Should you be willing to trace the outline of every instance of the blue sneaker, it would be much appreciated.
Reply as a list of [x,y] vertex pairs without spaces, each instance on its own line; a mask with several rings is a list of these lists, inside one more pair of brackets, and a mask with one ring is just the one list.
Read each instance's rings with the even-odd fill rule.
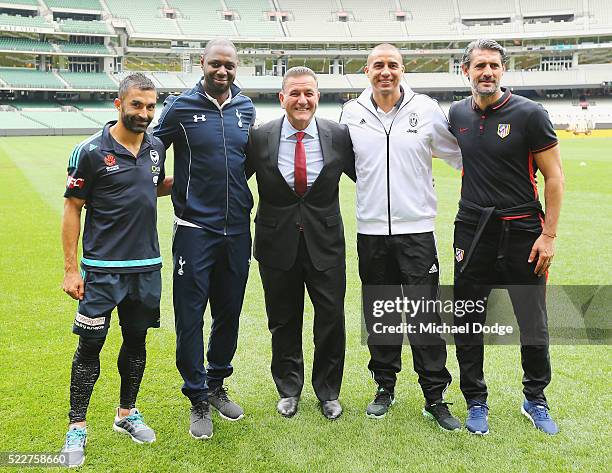
[[477,435],[486,435],[489,433],[488,418],[488,408],[487,404],[476,401],[470,401],[468,404],[468,415],[465,422],[466,429],[471,433]]
[[66,436],[65,443],[60,453],[64,456],[62,465],[69,468],[80,467],[85,462],[85,448],[87,441],[87,432],[85,427],[81,428],[74,426],[67,431]]
[[528,418],[536,428],[550,435],[556,435],[559,431],[558,426],[550,416],[548,410],[548,406],[532,401],[524,400],[521,410],[522,414]]

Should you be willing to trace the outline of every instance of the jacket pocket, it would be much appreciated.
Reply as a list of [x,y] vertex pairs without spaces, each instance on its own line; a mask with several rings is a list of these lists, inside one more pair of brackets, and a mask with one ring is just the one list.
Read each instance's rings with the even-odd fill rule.
[[341,216],[342,215],[338,214],[337,215],[329,216],[330,217],[325,217],[325,223],[327,227],[331,227],[339,225],[341,222]]
[[278,224],[277,220],[272,218],[267,218],[263,217],[263,218],[258,215],[257,215],[254,220],[256,224],[272,228],[276,228]]

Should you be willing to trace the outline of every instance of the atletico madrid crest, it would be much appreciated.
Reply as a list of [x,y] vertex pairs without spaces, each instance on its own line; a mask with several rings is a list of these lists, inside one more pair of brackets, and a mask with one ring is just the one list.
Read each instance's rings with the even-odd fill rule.
[[464,250],[459,248],[456,248],[455,251],[455,258],[457,262],[461,262],[464,258]]
[[506,137],[510,134],[511,125],[509,124],[498,124],[497,134],[502,139]]

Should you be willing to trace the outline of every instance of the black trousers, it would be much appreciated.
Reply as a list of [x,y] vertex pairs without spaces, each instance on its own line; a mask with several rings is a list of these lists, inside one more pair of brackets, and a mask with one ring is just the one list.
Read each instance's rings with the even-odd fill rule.
[[[498,222],[494,222],[484,232],[468,265],[463,271],[461,257],[455,257],[454,299],[469,300],[482,300],[488,297],[492,286],[507,285],[509,294],[520,331],[521,351],[521,360],[523,372],[523,393],[528,400],[546,404],[544,389],[551,381],[551,369],[548,345],[548,334],[545,295],[546,276],[539,277],[533,274],[537,259],[531,263],[527,262],[532,247],[539,234],[527,231],[510,229],[504,235]],[[484,354],[483,335],[470,333],[455,336],[457,357],[460,370],[460,387],[467,402],[473,401],[486,402],[487,390],[483,370]],[[455,254],[461,254],[461,250],[468,251],[475,233],[476,226],[456,221],[454,240]],[[455,318],[455,324],[460,325],[470,322],[483,323],[486,319],[486,311],[478,316],[472,315],[468,318]]]
[[[432,288],[431,298],[436,298],[439,281],[439,265],[433,232],[424,233],[386,236],[358,234],[357,239],[360,278],[363,285],[401,285],[428,286]],[[442,399],[444,391],[451,382],[452,378],[446,367],[446,345],[442,338],[435,334],[426,346],[417,344],[409,337],[413,358],[413,365],[427,403],[437,402]],[[393,393],[395,387],[397,375],[401,370],[402,337],[398,337],[397,344],[377,345],[368,343],[371,358],[368,367],[377,383]],[[439,314],[435,314],[436,322],[440,322]]]
[[320,401],[335,400],[339,396],[344,368],[345,348],[344,300],[346,287],[345,264],[322,271],[316,270],[312,264],[303,236],[300,239],[297,257],[293,267],[287,271],[280,270],[259,264],[259,269],[264,290],[268,324],[272,337],[272,351],[271,372],[280,397],[300,396],[304,381],[304,365],[302,349],[302,335],[304,304],[304,292],[306,287],[314,308],[314,357],[312,375],[312,384],[316,395]]

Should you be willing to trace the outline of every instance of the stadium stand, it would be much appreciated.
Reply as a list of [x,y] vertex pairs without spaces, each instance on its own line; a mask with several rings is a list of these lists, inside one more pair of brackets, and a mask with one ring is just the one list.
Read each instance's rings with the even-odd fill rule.
[[64,112],[58,113],[51,111],[28,112],[24,111],[22,115],[27,118],[42,124],[50,128],[86,128],[97,125],[97,122],[92,122],[87,116],[80,112]]
[[486,8],[483,8],[483,4],[477,0],[464,1],[458,2],[459,12],[462,17],[474,17],[481,18],[492,17],[492,18],[505,16],[510,17],[516,15],[515,0],[498,0],[494,2],[487,3]]
[[39,123],[30,119],[19,112],[8,112],[0,111],[0,136],[6,134],[2,132],[5,130],[28,129],[43,129],[48,128],[45,124]]
[[164,89],[173,89],[177,91],[181,91],[189,87],[181,79],[177,74],[168,73],[164,72],[155,72],[147,75],[149,76],[153,76],[154,82]]
[[9,4],[14,5],[12,4],[23,5],[34,6],[38,7],[40,5],[39,4],[38,0],[2,0],[1,4],[2,3]]
[[612,9],[610,6],[609,0],[588,0],[589,4],[589,11],[591,15],[590,27],[594,29],[598,29],[605,28],[609,29],[612,25]]
[[78,89],[111,90],[115,91],[118,85],[105,73],[60,72],[60,76],[73,88]]
[[[135,35],[152,35],[156,37],[170,37],[175,38],[180,37],[182,33],[178,30],[176,20],[162,16],[164,6],[160,0],[104,0],[107,6],[114,17],[128,20]],[[193,22],[198,22],[196,17]]]
[[107,55],[114,54],[108,47],[102,44],[73,43],[57,43],[60,50],[65,53],[70,54],[80,54]]
[[64,89],[65,85],[53,74],[40,71],[34,69],[18,68],[0,68],[0,79],[8,85],[8,86],[16,88],[38,89]]
[[266,38],[277,37],[283,37],[284,33],[280,24],[273,16],[274,22],[269,19],[268,12],[271,11],[270,4],[267,0],[226,0],[225,3],[230,10],[238,12],[239,18],[233,21],[240,36]]
[[41,16],[29,16],[11,15],[4,13],[0,15],[0,25],[5,26],[17,27],[32,28],[40,28],[53,29],[53,26],[49,23]]
[[[570,12],[576,14],[582,14],[583,10],[582,3],[583,5],[583,0],[556,0],[552,2],[549,0],[520,0],[519,4],[523,15],[536,14],[554,14],[560,12]],[[487,9],[491,6],[487,5]]]
[[20,51],[31,52],[53,52],[54,50],[51,44],[30,39],[5,37],[0,37],[0,50]]
[[[45,0],[45,2],[50,9],[54,9],[58,8],[76,10],[86,10],[101,11],[102,9],[99,0]],[[131,0],[127,0],[126,3],[127,3]]]
[[407,4],[406,10],[410,12],[411,16],[406,19],[406,27],[409,35],[414,36],[423,36],[437,33],[442,34],[448,34],[455,19],[454,8],[450,0],[437,0],[435,10],[435,14],[432,14],[432,5],[428,2],[408,2],[405,0],[401,5]]
[[326,0],[308,0],[308,8],[304,8],[305,4],[303,0],[280,0],[277,2],[282,12],[290,13],[290,18],[285,24],[291,36],[299,38],[337,38],[348,37],[346,24],[338,21],[337,16],[338,9],[335,2],[330,2]]
[[358,0],[342,0],[342,5],[347,11],[353,15],[353,21],[350,21],[350,15],[347,24],[351,37],[378,38],[384,37],[389,38],[406,37],[406,32],[402,24],[396,20],[395,15],[397,9],[395,0],[376,0],[377,7],[373,9],[371,4]]
[[168,0],[168,4],[178,11],[177,20],[180,29],[184,35],[201,38],[219,36],[234,37],[236,34],[231,22],[224,20],[222,14],[223,10],[221,2],[215,1],[202,2],[197,0]]
[[102,34],[106,35],[110,34],[114,34],[109,27],[104,21],[98,21],[94,20],[90,21],[85,21],[68,19],[57,22],[60,31],[66,32],[77,33]]

